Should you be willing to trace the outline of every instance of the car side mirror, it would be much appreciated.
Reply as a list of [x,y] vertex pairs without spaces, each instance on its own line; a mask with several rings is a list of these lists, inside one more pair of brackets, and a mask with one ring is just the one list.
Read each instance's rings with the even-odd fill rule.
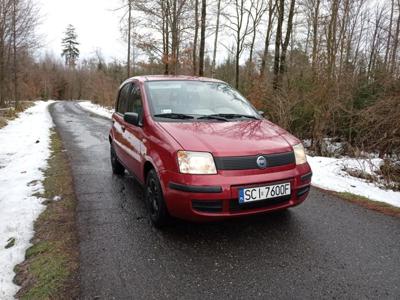
[[264,111],[258,111],[258,114],[262,116],[264,116],[265,112],[264,114]]
[[140,126],[140,119],[138,113],[128,112],[124,114],[124,121],[129,124],[136,126]]

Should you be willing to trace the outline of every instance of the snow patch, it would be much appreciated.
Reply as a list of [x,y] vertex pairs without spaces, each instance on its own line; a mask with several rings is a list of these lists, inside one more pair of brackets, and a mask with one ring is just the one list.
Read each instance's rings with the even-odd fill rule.
[[315,156],[307,156],[308,160],[313,172],[312,185],[321,188],[338,192],[347,192],[369,198],[369,199],[390,204],[394,206],[400,207],[400,192],[393,191],[380,188],[377,183],[372,183],[360,178],[351,176],[344,170],[349,169],[353,169],[361,170],[369,174],[372,174],[379,169],[379,167],[384,161],[378,158],[370,159],[358,159],[346,157],[340,158],[334,158]]
[[83,108],[83,109],[98,115],[111,119],[112,115],[114,112],[114,110],[97,104],[93,104],[92,102],[88,101],[81,101],[77,103]]
[[[50,155],[50,130],[53,126],[52,119],[48,111],[48,106],[55,101],[37,101],[34,106],[19,114],[18,118],[10,122],[4,128],[0,129],[0,235],[0,299],[13,299],[19,288],[12,282],[15,275],[13,270],[15,265],[23,262],[27,248],[31,246],[30,241],[34,234],[33,227],[34,222],[44,209],[42,199],[32,195],[43,191],[42,181],[44,177],[43,170],[47,169],[47,160]],[[15,243],[6,249],[12,238]]]

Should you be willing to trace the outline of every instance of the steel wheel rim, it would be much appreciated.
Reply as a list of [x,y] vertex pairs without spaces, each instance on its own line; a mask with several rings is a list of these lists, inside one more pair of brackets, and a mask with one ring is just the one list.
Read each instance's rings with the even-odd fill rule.
[[158,196],[158,190],[157,185],[153,177],[149,181],[148,187],[147,189],[148,199],[148,203],[150,211],[151,216],[153,217],[157,216],[159,211]]
[[117,160],[116,157],[116,156],[112,148],[111,149],[110,153],[111,151],[111,159],[112,165],[115,165]]

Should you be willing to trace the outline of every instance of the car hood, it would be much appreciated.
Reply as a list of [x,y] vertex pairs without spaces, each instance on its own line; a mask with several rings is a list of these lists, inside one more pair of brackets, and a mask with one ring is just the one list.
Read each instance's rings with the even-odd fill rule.
[[212,152],[214,156],[241,156],[287,152],[292,151],[291,144],[295,144],[296,139],[284,130],[272,123],[266,120],[251,120],[247,121],[227,122],[159,122],[160,126],[170,134],[181,146],[183,150]]

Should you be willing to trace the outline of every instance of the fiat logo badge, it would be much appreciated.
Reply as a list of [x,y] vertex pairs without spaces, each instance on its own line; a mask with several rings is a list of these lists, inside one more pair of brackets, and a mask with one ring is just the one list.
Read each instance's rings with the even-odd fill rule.
[[265,157],[264,156],[260,156],[256,159],[258,160],[256,161],[259,168],[261,169],[265,169],[267,166],[267,161]]

